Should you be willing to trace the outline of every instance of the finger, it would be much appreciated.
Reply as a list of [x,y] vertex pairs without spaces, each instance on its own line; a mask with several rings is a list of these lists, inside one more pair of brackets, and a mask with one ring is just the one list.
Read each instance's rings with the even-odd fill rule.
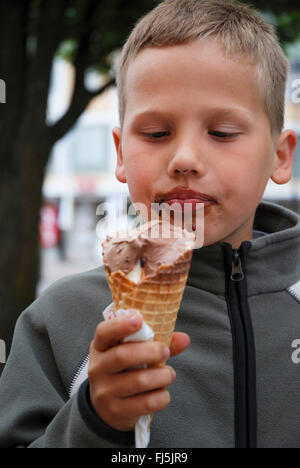
[[170,356],[170,350],[163,343],[152,341],[154,342],[139,342],[133,343],[133,342],[121,344],[106,351],[105,356],[103,354],[101,361],[101,371],[108,374],[113,374],[121,372],[130,368],[146,365],[150,366],[156,364],[166,361]]
[[154,413],[163,409],[169,404],[171,399],[169,391],[165,389],[160,389],[154,391],[122,399],[116,399],[117,404],[122,412],[126,414],[134,415],[138,417],[142,415],[146,415]]
[[137,331],[141,328],[142,324],[142,317],[135,313],[133,313],[128,315],[108,320],[102,322],[97,326],[93,342],[93,345],[96,350],[102,352],[114,346],[119,343],[127,336]]
[[[170,366],[164,366],[163,368],[151,369],[142,369],[130,371],[114,376],[114,380],[112,388],[112,392],[114,396],[124,398],[166,387],[172,384],[177,376],[175,372]],[[121,377],[122,382],[119,381]]]
[[172,338],[171,344],[170,346],[171,356],[175,356],[181,353],[188,347],[190,343],[190,339],[188,335],[184,333],[180,332],[174,332]]

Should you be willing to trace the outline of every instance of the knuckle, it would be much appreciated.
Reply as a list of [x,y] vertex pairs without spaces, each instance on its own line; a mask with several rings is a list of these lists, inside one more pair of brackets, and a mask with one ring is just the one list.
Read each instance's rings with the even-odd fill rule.
[[109,406],[109,401],[110,401],[109,397],[110,393],[108,388],[104,386],[102,386],[98,388],[95,395],[96,400],[98,404],[102,404],[103,405],[105,401],[105,406]]
[[161,360],[166,361],[167,359],[165,353],[166,345],[164,343],[160,343],[160,348],[159,350],[160,356],[159,356]]
[[95,332],[95,336],[98,336],[96,337],[101,338],[103,334],[103,326],[104,322],[100,322],[97,326]]
[[148,380],[147,376],[145,372],[141,372],[136,375],[135,388],[138,392],[143,391],[147,386]]
[[174,380],[176,375],[171,367],[166,366],[164,369],[164,373],[166,385],[168,385],[172,384]]
[[149,414],[155,411],[156,411],[155,400],[152,395],[149,395],[147,399],[145,401],[145,414]]
[[99,356],[96,360],[93,356],[93,354],[90,354],[90,361],[87,373],[88,375],[89,380],[94,380],[100,376],[103,372],[102,362],[102,358],[100,357]]
[[95,343],[93,340],[90,344],[89,351],[89,368],[90,368],[96,365],[97,362],[98,364],[100,357],[101,359],[101,355],[99,352],[95,347]]
[[160,391],[154,392],[153,394],[149,395],[145,402],[145,410],[147,414],[148,414],[164,409],[170,402],[170,395],[168,391],[166,390],[162,390]]
[[95,343],[93,339],[90,343],[89,349],[89,353],[91,356],[93,352],[95,347]]
[[165,390],[160,391],[160,393],[158,397],[158,403],[159,409],[162,409],[166,407],[170,403],[171,399],[171,398],[170,394],[168,390],[164,389]]
[[107,410],[113,419],[119,416],[120,414],[120,409],[118,403],[119,402],[115,399],[111,399],[107,402],[106,407],[107,405]]
[[96,376],[96,366],[92,365],[90,365],[88,369],[88,379],[93,381]]
[[170,393],[165,389],[159,391],[154,394],[152,399],[149,400],[149,412],[158,411],[163,409],[169,404],[171,400]]
[[169,405],[171,401],[171,396],[169,391],[168,390],[164,390],[164,396],[165,402],[165,406]]
[[156,361],[160,361],[162,359],[164,346],[162,343],[153,341],[155,342],[148,343],[151,347],[151,352]]
[[115,348],[115,359],[119,366],[126,366],[128,362],[129,358],[129,354],[127,350],[127,347],[123,345],[120,345]]

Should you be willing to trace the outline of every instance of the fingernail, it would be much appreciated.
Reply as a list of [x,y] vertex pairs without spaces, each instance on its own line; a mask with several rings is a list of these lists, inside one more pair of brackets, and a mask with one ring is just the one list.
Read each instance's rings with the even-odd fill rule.
[[128,321],[130,325],[132,328],[136,328],[138,324],[138,317],[137,315],[133,315],[128,317]]
[[176,373],[174,369],[172,368],[171,367],[172,377],[174,381],[176,378]]
[[170,350],[167,346],[164,348],[163,355],[164,353],[164,358],[167,359],[170,357]]

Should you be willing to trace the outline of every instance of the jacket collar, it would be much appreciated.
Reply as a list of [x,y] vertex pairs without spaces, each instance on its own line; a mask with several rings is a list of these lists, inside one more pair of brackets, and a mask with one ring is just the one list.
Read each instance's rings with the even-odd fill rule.
[[[257,209],[253,229],[265,232],[264,236],[243,243],[240,250],[247,251],[247,258],[244,258],[244,265],[249,295],[278,291],[286,289],[300,280],[300,217],[295,213],[281,206],[268,202],[261,202]],[[224,249],[230,245],[220,242],[194,251],[190,272],[187,284],[216,294],[225,295]],[[250,244],[249,249],[243,248]]]

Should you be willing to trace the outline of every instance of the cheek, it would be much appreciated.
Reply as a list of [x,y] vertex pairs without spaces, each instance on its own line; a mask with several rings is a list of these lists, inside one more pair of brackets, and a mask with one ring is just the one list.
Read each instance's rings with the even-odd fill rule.
[[159,155],[153,153],[153,149],[151,149],[137,139],[129,136],[125,139],[126,143],[123,147],[124,160],[127,182],[129,186],[130,192],[133,195],[142,197],[144,202],[151,194],[151,189],[163,172],[162,165],[162,158],[156,157]]
[[141,202],[146,203],[150,199],[151,193],[151,189],[156,179],[156,175],[151,164],[144,158],[139,155],[137,156],[131,154],[130,157],[125,158],[125,165],[126,177],[129,189],[131,196],[133,202]]
[[271,160],[266,150],[265,154],[261,149],[253,148],[246,152],[244,151],[234,156],[219,168],[218,173],[218,178],[222,188],[224,198],[238,204],[235,206],[245,206],[257,204],[262,196],[271,173]]

